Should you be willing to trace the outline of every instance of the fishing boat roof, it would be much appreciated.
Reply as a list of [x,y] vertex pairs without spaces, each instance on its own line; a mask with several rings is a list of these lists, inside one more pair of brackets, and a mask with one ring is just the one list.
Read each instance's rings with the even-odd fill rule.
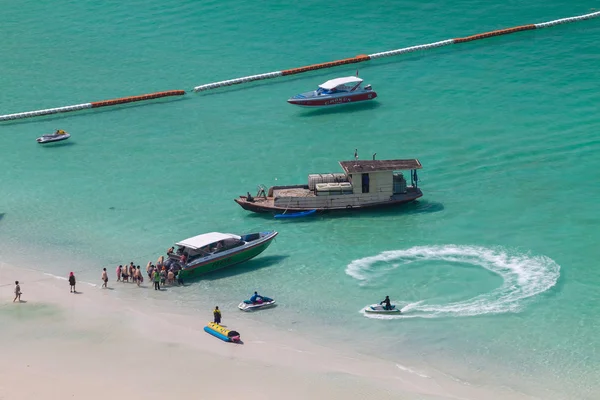
[[338,162],[346,174],[371,172],[397,170],[404,170],[421,169],[422,165],[418,159],[408,159],[404,160],[364,160],[342,161]]
[[354,84],[359,83],[364,81],[360,78],[355,76],[350,76],[346,77],[343,77],[330,80],[326,81],[318,87],[329,90],[333,89],[341,85],[350,84]]
[[181,246],[195,250],[206,246],[221,240],[230,239],[236,239],[240,240],[242,238],[240,236],[227,233],[211,232],[191,237],[175,244]]

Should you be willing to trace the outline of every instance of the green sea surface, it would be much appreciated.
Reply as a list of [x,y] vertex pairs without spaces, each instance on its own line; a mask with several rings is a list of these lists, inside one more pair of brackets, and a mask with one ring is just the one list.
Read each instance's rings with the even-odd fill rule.
[[[60,276],[75,270],[82,281],[98,282],[102,266],[112,274],[117,264],[152,262],[176,241],[208,231],[243,233],[273,229],[280,232],[275,242],[257,259],[176,290],[140,294],[135,301],[164,301],[208,315],[215,302],[227,313],[238,312],[235,305],[256,290],[278,300],[278,308],[246,316],[332,345],[339,343],[422,372],[439,371],[467,384],[502,387],[546,399],[598,399],[600,370],[598,249],[600,144],[600,67],[600,18],[400,56],[149,103],[94,110],[0,124],[0,259]],[[427,3],[411,1],[250,2],[136,1],[79,1],[5,3],[1,14],[0,115],[175,89],[189,90],[201,84],[411,46],[493,30],[588,13],[595,2],[534,1]],[[425,196],[415,203],[397,209],[320,216],[287,222],[245,212],[232,199],[263,184],[305,184],[309,173],[340,172],[338,161],[352,159],[355,147],[362,159],[418,158],[422,163],[420,186]],[[379,93],[376,101],[360,106],[317,111],[292,107],[285,100],[332,78],[356,74],[356,70]],[[406,309],[402,316],[384,319],[365,316],[360,310],[387,295]],[[34,138],[60,128],[72,133],[72,139],[52,146],[39,146]]]

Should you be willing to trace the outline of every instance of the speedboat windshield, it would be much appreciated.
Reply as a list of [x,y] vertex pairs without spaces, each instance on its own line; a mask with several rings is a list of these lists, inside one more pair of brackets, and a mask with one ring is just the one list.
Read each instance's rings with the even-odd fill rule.
[[318,95],[327,95],[332,94],[337,92],[335,88],[333,89],[327,89],[320,87],[316,91]]

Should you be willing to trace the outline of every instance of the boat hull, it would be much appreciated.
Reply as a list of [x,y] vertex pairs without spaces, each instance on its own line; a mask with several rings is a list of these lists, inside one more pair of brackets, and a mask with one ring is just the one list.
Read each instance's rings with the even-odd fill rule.
[[327,107],[366,101],[375,99],[377,97],[377,93],[371,90],[372,91],[364,91],[353,93],[346,93],[334,95],[329,95],[311,96],[310,93],[298,95],[287,100],[287,102],[293,105],[312,108]]
[[391,310],[387,310],[384,306],[375,304],[370,306],[365,309],[365,312],[371,314],[400,314],[401,310],[397,308],[395,307],[397,306],[393,305]]
[[49,136],[43,136],[36,139],[37,143],[41,144],[45,144],[49,143],[58,142],[66,140],[70,138],[70,134],[63,134],[65,135]]
[[196,277],[218,270],[232,266],[249,260],[257,256],[269,247],[273,239],[278,235],[275,231],[271,237],[253,245],[251,245],[237,252],[226,254],[220,257],[216,257],[196,264],[188,265],[181,271],[183,280]]
[[321,207],[299,208],[287,208],[275,206],[273,201],[258,201],[248,202],[245,195],[233,200],[244,209],[248,211],[259,213],[281,213],[287,211],[287,213],[305,212],[314,210],[318,213],[333,211],[354,211],[392,207],[397,206],[414,201],[423,196],[423,194],[420,189],[416,189],[414,192],[406,194],[395,200],[389,200],[384,202],[368,203],[360,205],[351,205],[336,207]]

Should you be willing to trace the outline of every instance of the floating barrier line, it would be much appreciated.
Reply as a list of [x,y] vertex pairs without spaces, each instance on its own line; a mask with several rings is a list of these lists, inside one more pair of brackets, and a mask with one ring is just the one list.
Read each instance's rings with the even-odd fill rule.
[[117,105],[126,103],[150,100],[165,97],[185,95],[185,90],[172,90],[147,94],[136,96],[132,96],[126,97],[103,101],[87,103],[62,107],[26,112],[4,115],[0,116],[0,121],[4,121],[20,119],[54,114],[81,110],[86,109]]
[[482,33],[466,37],[449,39],[428,44],[413,46],[405,48],[366,55],[359,55],[355,57],[296,68],[228,80],[206,84],[194,87],[192,91],[197,92],[259,80],[276,78],[278,77],[297,74],[315,70],[330,68],[337,66],[368,61],[379,58],[399,55],[416,51],[425,50],[455,44],[463,43],[498,36],[510,34],[522,31],[540,29],[566,23],[575,22],[593,18],[600,17],[600,11],[583,15],[560,19],[542,23],[526,25]]
[[[525,25],[482,33],[460,38],[449,39],[432,43],[366,55],[359,55],[354,57],[279,71],[249,76],[211,83],[194,87],[192,91],[197,92],[228,86],[260,80],[271,79],[283,76],[292,75],[349,64],[359,63],[384,57],[394,56],[417,51],[426,50],[453,44],[459,44],[492,37],[510,34],[522,31],[540,29],[562,24],[574,22],[600,17],[600,11],[578,16],[559,19],[547,22]],[[125,97],[116,99],[68,106],[34,111],[4,115],[0,115],[0,121],[6,121],[80,110],[84,109],[95,108],[148,100],[164,97],[186,95],[184,90],[173,90],[171,91],[159,92],[136,96]]]

